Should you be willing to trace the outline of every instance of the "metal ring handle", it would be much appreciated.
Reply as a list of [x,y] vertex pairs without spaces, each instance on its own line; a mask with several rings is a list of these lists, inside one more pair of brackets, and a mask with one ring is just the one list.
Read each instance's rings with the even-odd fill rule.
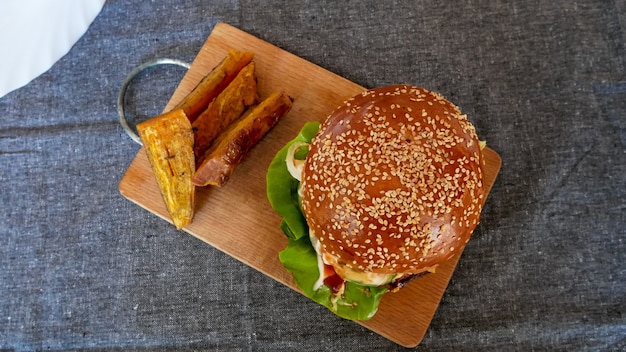
[[141,139],[129,125],[126,119],[125,110],[125,97],[127,89],[130,83],[138,74],[147,69],[155,66],[164,65],[176,65],[189,69],[192,64],[176,59],[160,58],[142,64],[138,66],[129,73],[124,80],[118,95],[117,106],[120,122],[124,130],[129,136],[133,140],[137,143],[142,145]]

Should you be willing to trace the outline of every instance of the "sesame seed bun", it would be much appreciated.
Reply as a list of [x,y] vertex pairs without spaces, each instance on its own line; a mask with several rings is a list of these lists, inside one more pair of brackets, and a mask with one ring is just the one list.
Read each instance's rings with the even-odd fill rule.
[[301,192],[303,210],[313,236],[317,238],[324,261],[333,266],[341,277],[344,271],[383,274],[416,274],[433,270],[439,264],[449,259],[465,245],[478,222],[484,197],[483,159],[479,142],[474,127],[455,105],[436,93],[415,86],[397,85],[370,90],[348,100],[334,111],[322,125],[312,144],[303,170]]

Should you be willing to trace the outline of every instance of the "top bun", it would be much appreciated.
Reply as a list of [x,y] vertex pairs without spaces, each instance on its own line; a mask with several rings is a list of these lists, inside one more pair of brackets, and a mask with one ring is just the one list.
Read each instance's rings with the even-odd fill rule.
[[416,274],[433,269],[439,264],[449,259],[463,248],[478,222],[484,198],[483,161],[480,144],[473,126],[455,105],[436,93],[414,86],[398,85],[369,90],[344,102],[326,120],[313,140],[303,171],[301,192],[303,212],[325,262],[333,266],[340,276],[347,267],[348,271],[381,274]]

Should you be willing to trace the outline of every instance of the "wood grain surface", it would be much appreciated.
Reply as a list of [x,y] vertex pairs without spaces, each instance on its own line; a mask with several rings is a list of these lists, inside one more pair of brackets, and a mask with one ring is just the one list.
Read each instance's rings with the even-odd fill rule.
[[[235,171],[229,182],[222,188],[207,187],[198,189],[195,219],[183,230],[220,250],[299,292],[294,281],[278,260],[278,254],[288,243],[279,228],[280,218],[272,209],[267,201],[265,189],[265,175],[272,158],[282,146],[295,137],[305,122],[314,120],[321,121],[347,98],[362,92],[365,88],[225,23],[220,23],[214,28],[166,107],[166,111],[193,89],[198,82],[232,49],[254,52],[260,94],[262,98],[277,90],[284,90],[295,100],[292,110],[262,140]],[[422,339],[436,310],[461,254],[439,267],[436,273],[420,278],[398,292],[385,295],[374,318],[358,323],[399,344],[408,347],[416,346]],[[119,189],[124,196],[150,212],[171,222],[143,148],[138,153],[120,182]],[[486,148],[486,185],[489,192],[499,171],[501,160],[496,151]],[[340,319],[328,311],[329,319]]]

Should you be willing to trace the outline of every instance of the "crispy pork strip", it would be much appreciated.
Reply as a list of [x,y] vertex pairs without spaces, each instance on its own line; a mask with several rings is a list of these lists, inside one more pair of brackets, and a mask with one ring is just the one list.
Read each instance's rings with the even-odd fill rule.
[[205,110],[211,101],[229,85],[243,67],[247,65],[252,61],[254,54],[250,52],[239,52],[234,50],[230,50],[225,58],[203,78],[193,90],[180,102],[171,110],[182,109],[192,123],[196,120],[199,115]]
[[195,156],[193,152],[194,138],[191,125],[183,110],[175,110],[150,119],[137,125],[137,128],[168,211],[175,226],[180,229],[190,223],[194,215],[195,187],[191,181],[193,175],[195,171]]
[[233,80],[208,106],[192,124],[195,137],[195,143],[194,150],[198,163],[201,163],[207,150],[222,131],[223,131],[234,121],[240,117],[247,107],[258,102],[258,93],[255,72],[255,63],[251,62],[242,69]]
[[236,167],[259,140],[291,109],[292,100],[285,92],[272,94],[258,105],[251,109],[235,123],[228,128],[214,143],[208,151],[203,163],[198,168],[191,181],[198,186],[214,185],[220,187],[225,184]]

